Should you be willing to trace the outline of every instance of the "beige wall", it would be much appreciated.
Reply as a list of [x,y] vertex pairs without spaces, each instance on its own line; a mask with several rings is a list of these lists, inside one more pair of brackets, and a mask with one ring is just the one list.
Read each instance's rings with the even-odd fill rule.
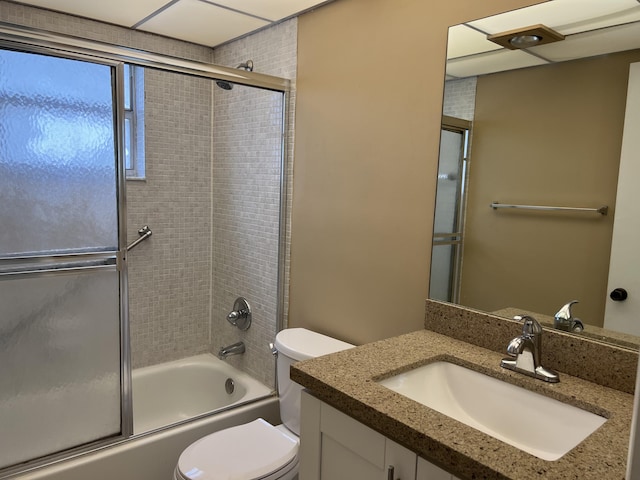
[[[510,306],[553,316],[565,302],[576,299],[581,302],[573,308],[573,313],[587,323],[602,326],[607,290],[607,280],[629,64],[640,60],[640,50],[577,61],[483,76],[478,79],[471,160],[461,297],[461,304],[490,311]],[[511,211],[494,211],[487,206],[492,202],[589,207],[610,205],[610,215]]]
[[539,2],[516,0],[426,2],[422,0],[338,0],[299,18],[297,91],[289,325],[311,328],[358,344],[422,328],[429,269],[447,31],[447,26]]

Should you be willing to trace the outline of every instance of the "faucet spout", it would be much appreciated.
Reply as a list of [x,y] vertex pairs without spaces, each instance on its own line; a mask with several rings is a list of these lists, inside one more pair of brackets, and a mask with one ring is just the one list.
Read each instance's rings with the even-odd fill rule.
[[218,353],[218,358],[223,359],[227,358],[228,356],[237,355],[245,353],[246,347],[245,349],[245,344],[241,341],[225,347],[221,347]]
[[523,316],[515,318],[523,321],[522,335],[516,337],[510,341],[507,348],[507,352],[511,358],[506,358],[501,361],[501,367],[508,369],[552,383],[559,382],[558,374],[549,369],[544,368],[541,364],[542,338],[542,327],[536,319],[530,316]]

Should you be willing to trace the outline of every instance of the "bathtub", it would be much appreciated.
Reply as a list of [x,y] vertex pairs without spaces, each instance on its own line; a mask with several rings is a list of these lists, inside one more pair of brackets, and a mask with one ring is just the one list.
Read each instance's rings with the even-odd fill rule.
[[258,398],[268,396],[271,390],[245,373],[241,372],[210,354],[204,354],[176,361],[134,370],[132,374],[134,423],[134,434],[139,434],[210,412],[226,408]]
[[[134,418],[134,436],[119,443],[16,476],[21,480],[170,480],[179,455],[189,444],[210,433],[236,425],[249,422],[261,417],[273,424],[279,423],[278,397],[273,396],[270,389],[210,354],[205,354],[172,362],[134,370],[132,374]],[[233,391],[228,394],[225,386],[229,377],[233,383]],[[182,422],[167,428],[161,428],[176,422]],[[211,411],[219,411],[210,416]]]

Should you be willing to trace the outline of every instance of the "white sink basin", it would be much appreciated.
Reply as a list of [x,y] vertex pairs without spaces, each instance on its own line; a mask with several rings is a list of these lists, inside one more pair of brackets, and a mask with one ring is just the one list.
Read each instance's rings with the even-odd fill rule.
[[379,381],[380,384],[437,411],[544,460],[557,460],[576,446],[603,424],[606,418],[457,365],[442,361],[429,364],[395,376]]

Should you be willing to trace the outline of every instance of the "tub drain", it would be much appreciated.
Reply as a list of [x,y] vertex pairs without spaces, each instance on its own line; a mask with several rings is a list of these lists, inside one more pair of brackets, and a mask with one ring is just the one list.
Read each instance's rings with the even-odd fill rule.
[[228,378],[225,382],[225,387],[226,393],[230,395],[234,392],[235,388],[234,382],[232,378]]

